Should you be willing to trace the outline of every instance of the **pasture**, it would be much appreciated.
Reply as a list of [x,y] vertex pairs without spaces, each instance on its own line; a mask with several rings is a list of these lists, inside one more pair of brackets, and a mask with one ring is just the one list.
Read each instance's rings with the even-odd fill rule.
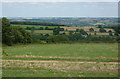
[[38,56],[56,56],[71,57],[82,57],[80,56],[85,57],[117,57],[118,47],[117,43],[79,43],[81,44],[77,43],[75,44],[38,44],[22,45],[15,45],[11,47],[3,47],[3,48],[6,52],[7,53],[11,56],[20,55],[31,55],[35,56],[33,55]]
[[117,71],[118,69],[118,63],[117,65],[118,58],[117,60],[118,54],[118,44],[116,43],[75,43],[71,44],[37,44],[19,45],[15,45],[10,47],[8,46],[4,46],[3,49],[8,55],[8,56],[3,55],[3,77],[45,77],[117,77],[118,75]]
[[24,28],[31,27],[40,28],[41,27],[46,28],[44,27],[52,28],[59,27],[57,26],[46,26],[34,25],[22,25],[12,24],[12,26],[15,26]]

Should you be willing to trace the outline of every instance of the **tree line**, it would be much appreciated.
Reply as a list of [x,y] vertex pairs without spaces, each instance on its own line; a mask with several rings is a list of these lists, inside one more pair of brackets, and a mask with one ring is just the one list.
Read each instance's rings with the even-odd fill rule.
[[26,27],[26,30],[53,30],[59,27],[60,29],[60,31],[64,31],[64,28],[60,28],[59,26],[57,27],[52,28],[48,27],[44,27],[46,28],[41,27],[37,28],[35,27]]
[[19,21],[21,22],[17,21],[13,21],[9,22],[12,24],[23,25],[35,25],[48,26],[64,26],[66,25],[59,24],[49,23],[37,22],[26,22],[22,21],[24,22]]

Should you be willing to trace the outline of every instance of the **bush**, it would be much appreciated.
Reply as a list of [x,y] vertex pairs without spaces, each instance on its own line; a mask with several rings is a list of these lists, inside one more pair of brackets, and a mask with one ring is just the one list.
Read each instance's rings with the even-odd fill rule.
[[92,28],[89,29],[90,32],[94,32],[94,29]]
[[99,32],[103,33],[107,31],[103,28],[101,28],[100,27]]
[[65,35],[56,35],[52,36],[49,36],[48,38],[48,42],[57,43],[61,42],[65,42],[69,41],[69,38]]

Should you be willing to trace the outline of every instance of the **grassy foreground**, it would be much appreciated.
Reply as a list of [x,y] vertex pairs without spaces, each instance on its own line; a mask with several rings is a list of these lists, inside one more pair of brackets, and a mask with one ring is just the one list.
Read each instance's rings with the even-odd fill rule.
[[[3,56],[3,59],[6,61],[3,61],[3,77],[117,77],[118,75],[118,71],[117,73],[118,68],[118,64],[111,63],[110,65],[110,62],[115,62],[117,63],[118,51],[118,44],[116,43],[78,43],[74,44],[38,44],[20,45],[15,45],[10,47],[6,46],[3,47],[4,51],[9,55],[7,56]],[[95,63],[88,63],[90,62],[97,62]],[[9,61],[11,60],[15,60],[16,61]],[[53,62],[53,61],[57,61],[58,62]],[[19,60],[21,61],[17,61],[17,60]]]
[[78,44],[38,44],[22,45],[17,45],[10,47],[3,47],[4,51],[10,55],[10,56],[21,55],[26,55],[41,56],[55,56],[70,57],[117,57],[118,55],[118,44],[116,43],[82,43]]

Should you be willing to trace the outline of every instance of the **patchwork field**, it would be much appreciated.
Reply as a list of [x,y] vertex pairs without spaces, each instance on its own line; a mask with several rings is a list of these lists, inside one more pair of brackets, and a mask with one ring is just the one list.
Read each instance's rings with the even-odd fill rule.
[[[100,33],[99,30],[99,28],[91,26],[87,27],[69,27],[61,26],[61,28],[64,28],[64,31],[60,31],[60,33],[66,33],[68,36],[70,30],[71,31],[76,31],[76,29],[83,29],[89,34],[94,35],[94,32],[89,32],[89,29],[91,28],[95,29],[93,30],[96,31],[96,35],[109,35],[108,31],[111,30],[113,33],[114,35],[114,31],[115,30],[106,28],[104,29],[108,32],[104,33]],[[51,28],[55,28],[59,26],[46,26],[32,25],[22,25],[12,24],[12,26],[20,27],[25,28],[29,27],[33,27],[37,29],[41,27],[43,27],[43,29],[47,28],[45,27]],[[53,30],[38,30],[34,30],[34,33],[47,34],[53,34]],[[25,31],[31,32],[31,30],[27,30]]]
[[[99,32],[99,28],[93,26],[85,27],[66,27],[62,26],[61,28],[64,28],[66,31],[66,29],[70,31],[71,29],[71,31],[75,31],[77,29],[84,29],[85,31],[89,31],[90,28],[93,28],[95,30],[93,31]],[[115,31],[112,29],[105,28],[106,31],[108,32],[110,29],[113,33]]]
[[118,75],[118,44],[116,43],[77,43],[75,44],[38,44],[20,45],[16,45],[11,47],[5,46],[4,45],[3,49],[8,56],[5,56],[3,53],[3,77],[26,77],[117,77]]

